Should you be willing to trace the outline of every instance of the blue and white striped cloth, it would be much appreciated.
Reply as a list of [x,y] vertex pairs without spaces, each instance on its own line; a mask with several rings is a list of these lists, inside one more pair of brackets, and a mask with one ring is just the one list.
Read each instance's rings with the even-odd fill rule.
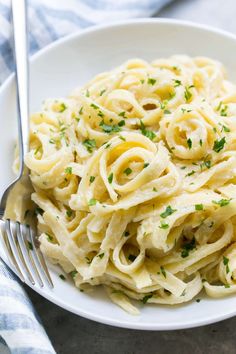
[[[95,24],[106,23],[122,19],[151,16],[172,0],[59,0],[28,0],[30,54],[33,54],[41,48],[61,37]],[[0,261],[0,353],[27,354],[51,354],[55,352],[33,307],[29,299],[20,284],[10,270]],[[14,65],[11,44],[12,30],[11,21],[10,0],[0,0],[0,82],[1,84],[14,69]]]

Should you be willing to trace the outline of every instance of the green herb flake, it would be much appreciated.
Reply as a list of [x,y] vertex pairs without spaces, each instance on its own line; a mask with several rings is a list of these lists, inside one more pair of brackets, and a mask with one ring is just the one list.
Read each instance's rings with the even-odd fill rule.
[[102,89],[104,90],[101,90],[99,95],[101,96],[105,93],[106,89]]
[[61,103],[60,106],[59,113],[60,113],[64,112],[67,108],[68,107],[64,104],[66,103]]
[[142,121],[141,119],[140,121],[140,129],[142,134],[147,137],[151,140],[153,140],[156,136],[156,135],[153,131],[149,130],[147,130],[143,122]]
[[90,176],[90,180],[89,178],[90,183],[93,183],[95,179],[95,176]]
[[62,274],[60,274],[59,276],[64,282],[66,280],[65,276]]
[[130,169],[129,167],[127,168],[123,171],[127,176],[131,174],[132,173],[132,169]]
[[171,111],[166,109],[164,110],[164,114],[171,114]]
[[98,108],[100,107],[95,104],[93,103],[92,102],[90,106],[96,110],[100,109]]
[[169,228],[169,224],[165,223],[166,222],[161,221],[161,223],[159,227],[161,229],[165,229]]
[[149,163],[144,163],[143,168],[145,168],[149,166]]
[[147,82],[148,84],[153,86],[156,82],[157,80],[153,78],[148,78]]
[[202,139],[199,140],[199,145],[202,146],[203,144]]
[[192,171],[185,175],[185,177],[188,177],[196,173],[195,172],[193,169]]
[[54,241],[53,240],[53,237],[48,233],[45,232],[46,236],[47,236],[47,240],[50,242]]
[[166,278],[166,272],[163,266],[160,266],[160,270],[163,276]]
[[222,128],[221,133],[223,131],[227,133],[231,131],[230,130],[229,127],[225,126],[226,125],[222,125]]
[[73,277],[71,278],[75,278],[78,273],[76,270],[74,270],[70,272],[70,275]]
[[187,142],[188,148],[191,149],[192,147],[192,141],[189,137],[187,140]]
[[169,205],[170,206],[167,206],[165,211],[159,215],[163,218],[165,218],[171,215],[178,210],[176,209],[171,209],[173,208]]
[[189,86],[188,88],[186,85],[184,95],[186,102],[189,102],[192,97],[192,92],[191,94],[190,89],[194,86]]
[[93,206],[96,205],[97,201],[97,200],[93,198],[89,200],[88,204],[89,206]]
[[120,127],[117,125],[109,125],[105,123],[104,124],[104,120],[102,120],[99,125],[104,132],[108,134],[111,134],[121,131]]
[[99,257],[101,260],[104,256],[104,253],[101,253],[96,256]]
[[127,118],[125,116],[126,112],[124,111],[121,112],[117,115],[124,118]]
[[130,233],[129,231],[125,231],[123,235],[126,237],[127,237],[131,234]]
[[194,237],[190,242],[184,244],[182,249],[181,256],[183,258],[185,258],[189,256],[189,252],[195,248],[196,248],[196,244],[195,239]]
[[145,304],[147,303],[149,299],[153,297],[153,294],[148,294],[150,295],[145,295],[141,301],[144,305]]
[[203,204],[195,204],[195,210],[198,211],[203,210]]
[[223,149],[226,142],[226,140],[224,136],[222,139],[218,140],[217,139],[214,143],[213,150],[218,153]]
[[224,287],[226,288],[230,288],[230,285],[229,284],[225,284]]
[[223,256],[223,264],[225,265],[226,269],[226,270],[227,275],[230,271],[229,266],[229,259],[227,257]]
[[119,127],[121,127],[125,125],[125,120],[121,120],[118,124]]
[[71,175],[72,173],[72,167],[68,167],[65,169],[65,173]]
[[84,140],[82,144],[84,145],[89,153],[92,153],[93,151],[96,147],[96,141],[93,139],[88,139]]
[[198,304],[201,300],[202,299],[196,299],[196,301]]
[[226,206],[230,203],[231,199],[222,199],[218,201],[213,200],[212,203],[219,205],[221,207],[222,207]]
[[113,173],[111,173],[108,177],[108,182],[111,184],[113,180]]
[[174,79],[173,78],[174,82],[174,87],[177,87],[183,84],[182,83],[180,80]]

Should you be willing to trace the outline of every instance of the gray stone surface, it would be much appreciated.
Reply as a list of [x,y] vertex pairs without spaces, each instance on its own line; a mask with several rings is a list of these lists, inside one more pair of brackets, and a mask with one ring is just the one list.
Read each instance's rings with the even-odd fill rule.
[[[231,319],[212,325],[194,329],[176,331],[154,332],[148,331],[146,332],[116,328],[96,323],[72,314],[49,302],[36,293],[27,288],[27,290],[37,310],[58,354],[147,354],[232,354],[236,353],[236,337],[235,333],[236,323],[236,318]],[[236,0],[175,0],[175,2],[163,9],[158,16],[182,19],[208,24],[236,33]],[[236,58],[236,53],[231,54]]]

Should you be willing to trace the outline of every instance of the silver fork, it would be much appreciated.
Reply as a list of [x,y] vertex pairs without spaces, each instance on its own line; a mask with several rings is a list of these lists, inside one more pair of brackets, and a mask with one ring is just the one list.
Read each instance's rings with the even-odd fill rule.
[[46,263],[37,243],[36,234],[33,228],[27,225],[7,219],[3,218],[8,196],[15,184],[24,178],[29,178],[29,173],[24,163],[25,154],[28,152],[29,146],[29,90],[28,65],[27,21],[26,0],[12,0],[12,11],[16,72],[17,104],[18,129],[19,151],[19,176],[8,186],[3,194],[0,204],[0,223],[2,234],[2,243],[9,262],[12,268],[18,276],[24,283],[27,279],[34,286],[37,282],[42,288],[46,283],[51,289],[53,285]]

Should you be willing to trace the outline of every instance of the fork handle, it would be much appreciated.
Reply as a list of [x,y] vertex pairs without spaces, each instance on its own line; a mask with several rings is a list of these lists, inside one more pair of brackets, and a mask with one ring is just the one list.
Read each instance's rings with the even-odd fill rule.
[[19,160],[20,166],[19,170],[21,176],[24,168],[24,159],[25,155],[28,151],[29,147],[29,87],[28,52],[27,29],[27,0],[12,0],[12,13],[13,25],[14,45],[16,70],[16,80],[17,102],[18,136],[19,134]]

